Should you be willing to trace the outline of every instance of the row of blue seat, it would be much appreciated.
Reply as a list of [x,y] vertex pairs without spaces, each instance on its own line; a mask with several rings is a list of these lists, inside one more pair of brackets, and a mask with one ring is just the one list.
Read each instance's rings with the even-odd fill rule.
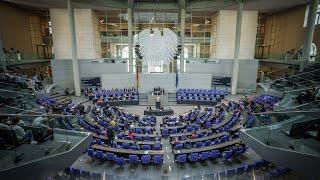
[[153,155],[155,156],[147,155],[142,155],[140,159],[137,155],[128,155],[129,159],[125,159],[124,157],[117,156],[113,153],[109,152],[104,153],[103,151],[98,151],[100,150],[94,151],[94,150],[89,148],[88,150],[87,148],[87,155],[93,158],[98,159],[103,161],[105,160],[115,162],[116,164],[117,165],[121,167],[124,165],[125,161],[129,161],[130,164],[136,164],[140,162],[145,165],[151,164],[151,163],[160,165],[161,164],[163,163],[163,159],[162,155]]
[[193,94],[211,94],[226,95],[227,93],[227,92],[223,90],[219,90],[203,89],[178,89],[177,93],[186,93],[190,94],[188,93]]
[[187,154],[181,154],[177,156],[176,161],[177,163],[181,164],[181,165],[186,163],[188,159],[189,162],[195,162],[199,160],[205,160],[218,158],[220,155],[220,154],[219,150],[212,150],[208,152],[203,152],[199,154],[200,153],[192,153],[187,156]]
[[[140,141],[152,141],[154,140],[153,137],[145,135],[141,136],[140,136],[137,134],[135,134],[135,139],[133,140]],[[117,133],[117,138],[120,139],[124,139],[131,140],[131,138],[129,138],[127,134],[123,134],[119,133],[118,135]],[[159,142],[161,139],[160,135],[159,137],[155,137],[158,139]]]
[[204,142],[200,141],[198,141],[193,143],[187,142],[189,143],[179,143],[174,146],[174,149],[180,150],[179,149],[187,148],[187,146],[196,148],[200,148],[206,146],[216,145],[230,140],[229,136],[227,135],[224,136],[220,137],[221,138],[216,138],[213,140],[205,140]]

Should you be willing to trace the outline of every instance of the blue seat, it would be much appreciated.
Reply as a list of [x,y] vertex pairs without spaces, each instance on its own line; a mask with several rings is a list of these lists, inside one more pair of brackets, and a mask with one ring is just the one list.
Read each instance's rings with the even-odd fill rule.
[[162,136],[167,137],[169,134],[169,130],[166,128],[165,127],[162,131]]
[[133,145],[129,147],[131,148],[129,149],[134,150],[139,150],[139,147],[137,145]]
[[94,156],[95,158],[95,153],[93,149],[89,148],[87,150],[87,155],[93,158]]
[[151,150],[151,146],[149,145],[142,145],[142,150]]
[[204,144],[206,146],[210,146],[211,144],[211,140],[206,140]]
[[106,159],[110,161],[114,161],[115,159],[115,155],[113,153],[107,152],[106,155]]
[[195,145],[196,148],[199,148],[203,146],[203,143],[201,142],[196,142]]
[[187,155],[185,154],[180,154],[182,155],[178,155],[177,158],[177,163],[183,164],[186,163],[187,159]]
[[95,156],[95,158],[102,160],[104,159],[104,153],[101,151],[96,151]]
[[141,158],[141,163],[147,165],[145,164],[150,164],[151,156],[149,155],[143,155]]
[[209,153],[209,157],[213,159],[219,157],[220,153],[219,150],[211,150]]
[[201,160],[207,160],[209,157],[209,152],[201,152],[201,154],[199,156]]
[[138,128],[136,128],[136,133],[139,134],[143,134],[142,129]]
[[130,146],[129,143],[125,142],[122,143],[122,148],[125,149],[129,149]]
[[161,155],[154,155],[153,160],[154,164],[162,164],[163,163],[163,159]]
[[174,149],[178,150],[183,148],[183,144],[179,144],[181,143],[177,144],[176,144],[174,148]]
[[230,151],[224,151],[222,154],[223,158],[226,160],[230,159],[232,156],[232,150],[228,150]]
[[241,166],[236,169],[236,173],[240,173],[239,174],[244,172],[245,170],[245,165],[244,165],[242,166]]
[[137,155],[129,155],[129,163],[133,164],[137,164],[139,161],[139,159]]
[[175,128],[171,130],[171,134],[177,134],[178,132],[179,131]]
[[198,161],[199,157],[198,153],[191,153],[188,157],[190,162],[194,162]]
[[186,131],[189,133],[193,131],[191,130],[193,130],[191,126],[188,126],[186,129]]
[[123,167],[124,163],[124,158],[122,157],[116,157],[116,165],[121,166],[119,167]]
[[103,144],[101,140],[102,139],[96,139],[96,144],[101,145]]
[[161,144],[162,143],[155,143],[153,146],[153,150],[161,150],[162,149]]

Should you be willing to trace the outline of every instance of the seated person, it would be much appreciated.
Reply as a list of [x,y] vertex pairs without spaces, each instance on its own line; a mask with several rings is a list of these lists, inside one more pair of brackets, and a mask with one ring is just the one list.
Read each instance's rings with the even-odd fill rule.
[[173,144],[171,145],[175,145],[174,146],[180,143],[177,137],[174,137],[171,143]]
[[31,130],[27,130],[25,131],[22,127],[21,128],[18,124],[20,120],[18,117],[16,117],[12,119],[12,123],[13,125],[12,129],[14,132],[19,142],[20,141],[24,141],[26,140],[32,144],[37,144],[37,142],[33,140],[33,135]]
[[187,132],[185,128],[183,131],[182,137],[181,135],[181,140],[186,140],[187,138]]
[[36,128],[41,128],[41,132],[40,130],[37,135],[40,141],[52,134],[52,127],[51,129],[48,125],[48,118],[44,116],[40,117],[38,117],[34,119],[31,125],[31,127]]
[[134,140],[135,138],[135,133],[133,131],[129,131],[128,136],[128,137],[130,140]]
[[100,103],[103,103],[103,99],[101,98],[100,97],[97,101],[98,105]]
[[195,139],[197,137],[197,133],[194,131],[193,131],[190,138],[193,139]]

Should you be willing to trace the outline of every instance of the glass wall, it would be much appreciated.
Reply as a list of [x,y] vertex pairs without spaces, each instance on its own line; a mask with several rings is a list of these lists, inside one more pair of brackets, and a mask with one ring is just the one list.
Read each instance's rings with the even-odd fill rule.
[[[186,12],[185,41],[185,46],[184,55],[185,59],[192,58],[210,58],[215,49],[215,23],[215,12],[210,12],[201,11],[197,12]],[[101,42],[102,58],[121,58],[128,59],[128,15],[126,10],[115,10],[113,11],[98,11],[96,12],[99,18],[99,23],[101,38]],[[161,36],[163,36],[164,29],[168,29],[176,35],[178,44],[180,44],[180,19],[181,21],[180,12],[156,11],[151,12],[149,11],[133,11],[133,23],[132,28],[135,41],[132,48],[135,48],[135,46],[141,37],[140,33],[145,30],[154,30],[158,29],[161,33]],[[154,65],[151,63],[144,63],[139,59],[135,59],[135,49],[133,49],[134,59],[134,66],[137,65],[134,69],[140,72],[154,73],[175,72],[177,67],[179,64],[179,55],[176,57],[171,55],[169,64],[157,63],[159,65]]]

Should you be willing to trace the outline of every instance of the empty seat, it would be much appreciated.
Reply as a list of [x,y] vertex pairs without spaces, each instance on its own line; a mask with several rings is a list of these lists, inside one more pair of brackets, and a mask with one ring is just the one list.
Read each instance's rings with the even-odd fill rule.
[[116,157],[116,165],[121,166],[119,167],[123,167],[124,163],[124,158],[122,157]]
[[209,157],[209,152],[201,152],[200,156],[199,156],[201,160],[207,160]]
[[143,155],[141,158],[141,163],[147,165],[145,164],[150,164],[151,156],[149,155]]
[[162,164],[163,163],[163,159],[161,155],[154,155],[153,160],[154,164]]
[[186,163],[187,159],[187,155],[186,154],[182,154],[177,156],[177,161],[176,159],[177,163],[183,164]]
[[129,163],[133,164],[137,164],[139,161],[139,159],[137,155],[129,155]]
[[95,156],[95,158],[102,160],[104,159],[104,153],[101,151],[96,151]]
[[209,157],[213,159],[219,157],[220,153],[219,150],[211,150],[209,153]]
[[198,153],[191,153],[188,157],[190,162],[194,162],[198,161],[199,157]]

